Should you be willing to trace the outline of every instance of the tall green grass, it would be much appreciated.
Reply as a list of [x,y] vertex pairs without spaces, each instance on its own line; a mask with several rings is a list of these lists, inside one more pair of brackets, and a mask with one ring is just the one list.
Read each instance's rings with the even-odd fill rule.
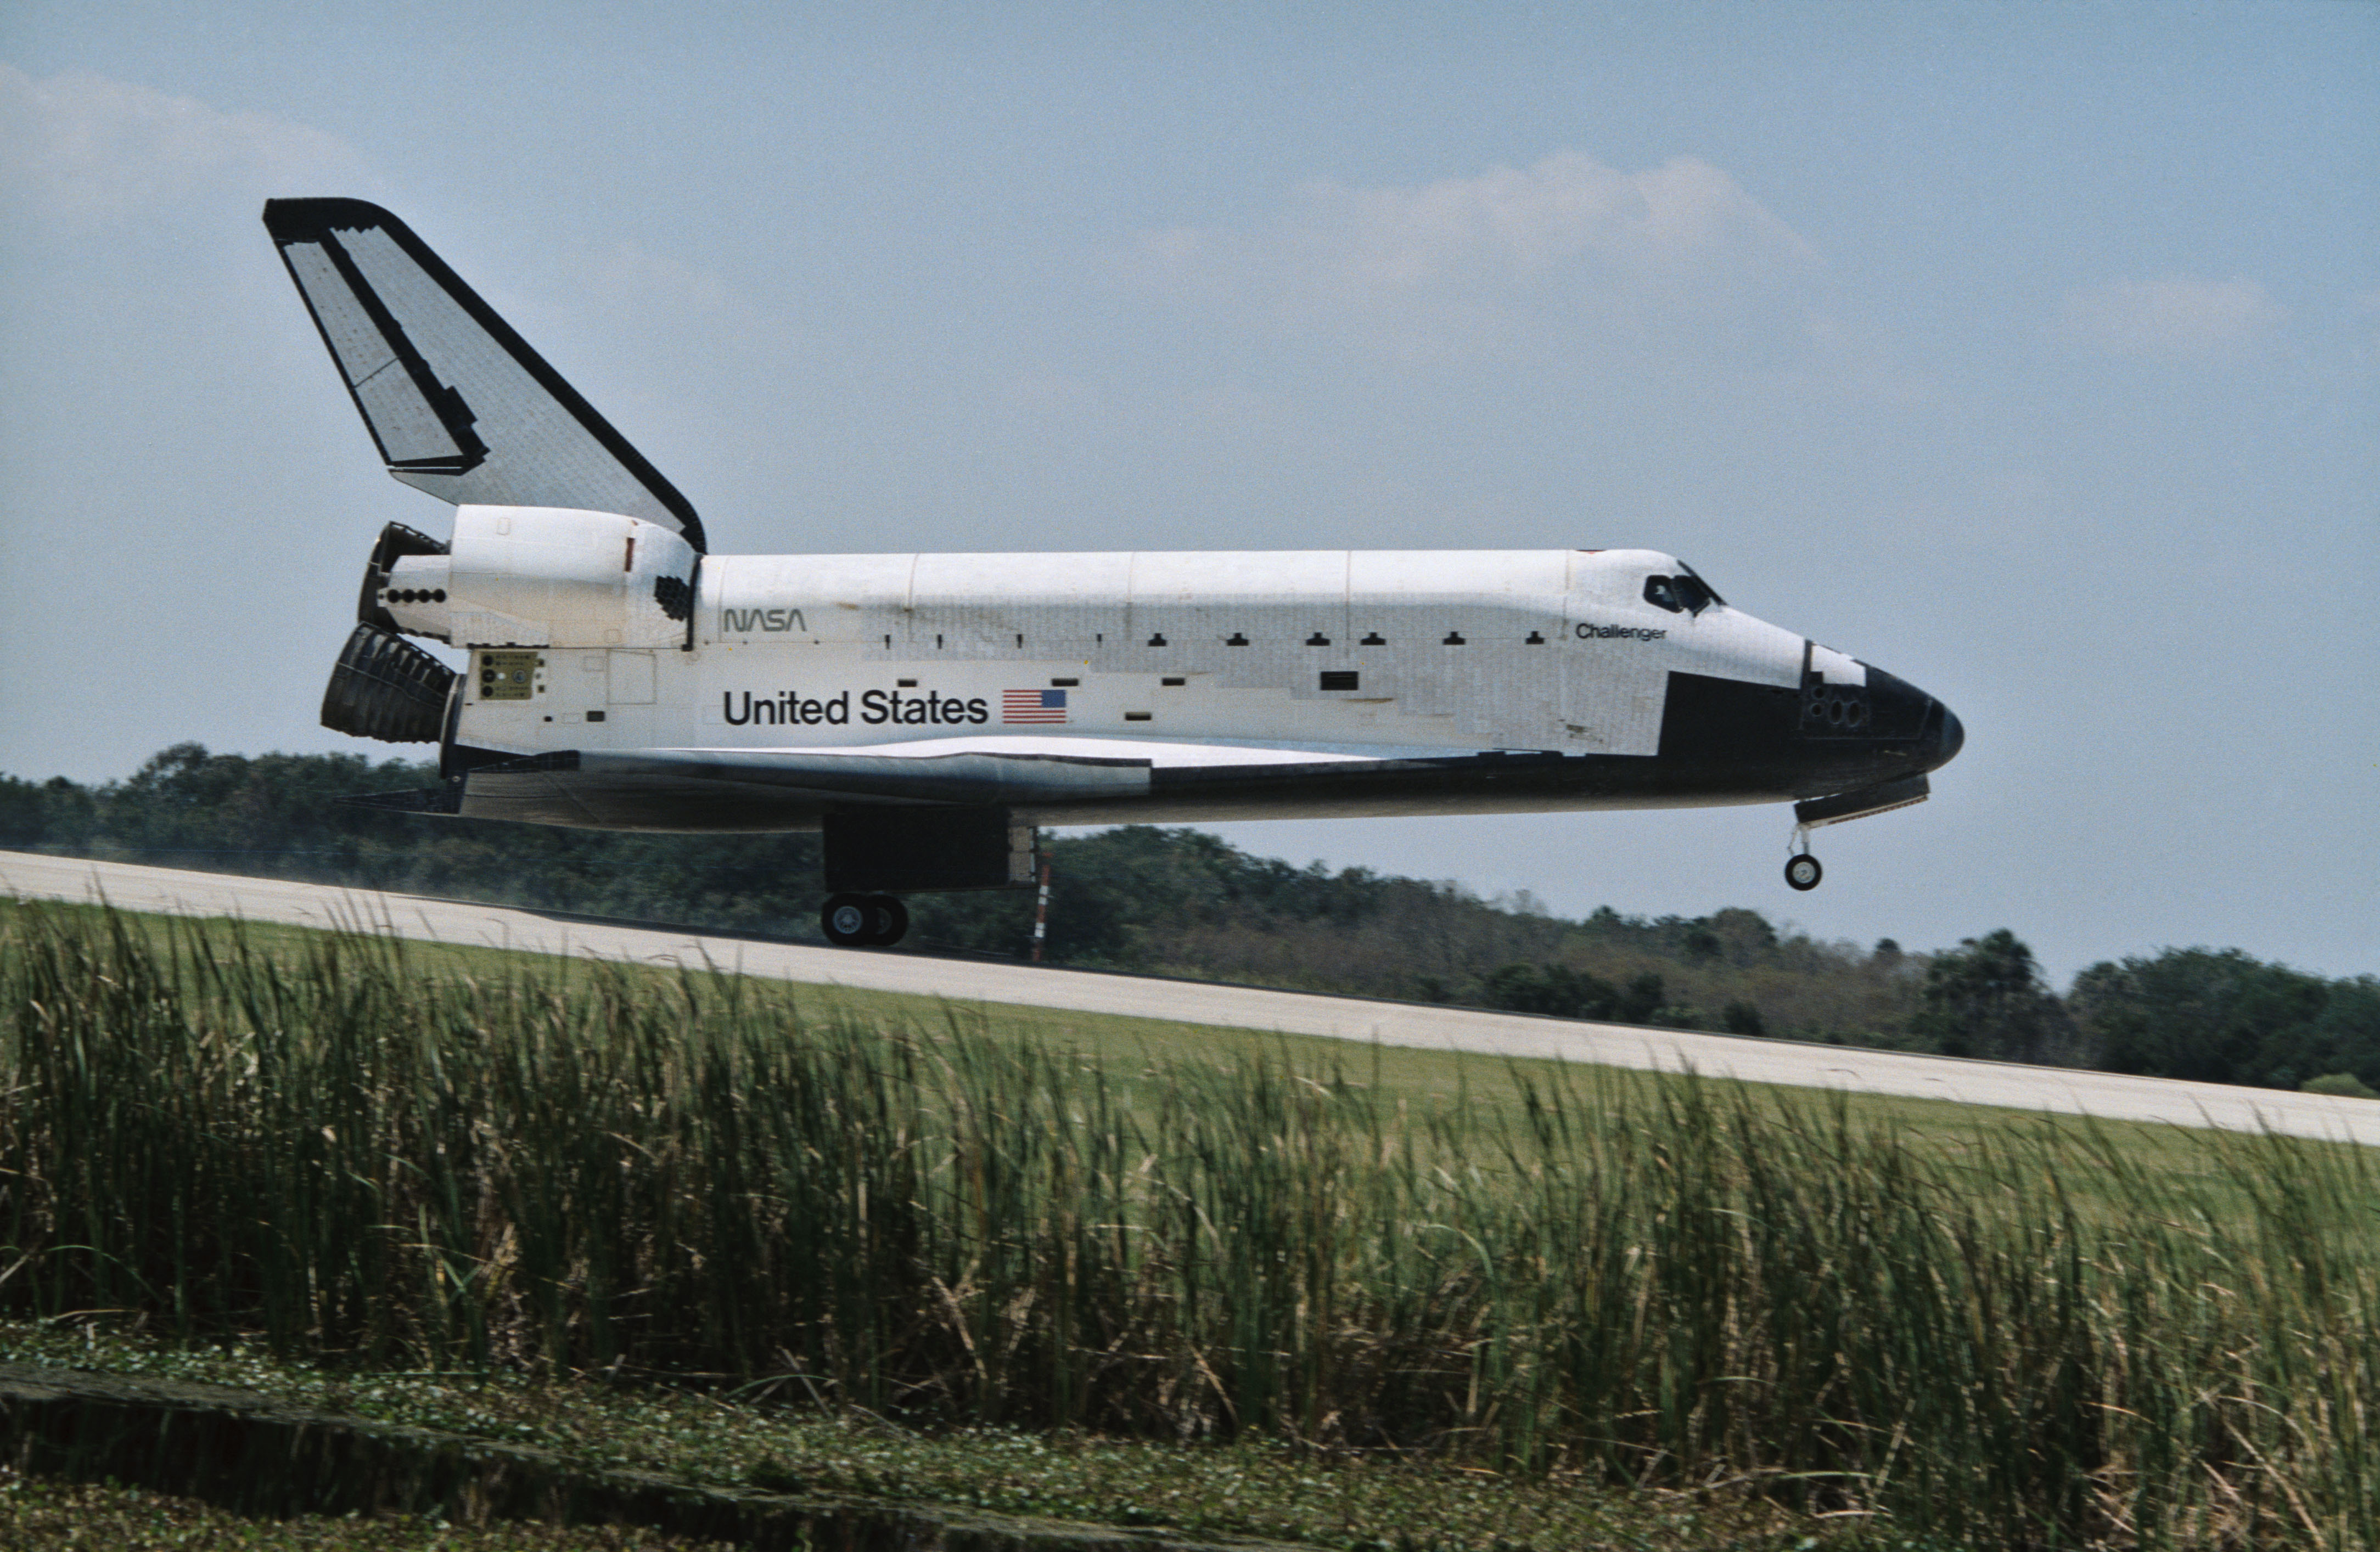
[[1645,1085],[1481,1068],[1507,1103],[1411,1102],[1356,1075],[1259,1060],[1116,1068],[1017,1039],[961,1013],[930,1031],[806,1015],[793,990],[730,977],[512,959],[481,975],[428,966],[394,936],[338,933],[268,952],[240,930],[25,904],[0,908],[0,1308],[46,1316],[107,1312],[186,1338],[258,1329],[287,1353],[360,1364],[662,1372],[899,1415],[1195,1438],[1242,1431],[1677,1487],[1729,1483],[1978,1546],[2380,1545],[2380,1173],[2368,1152],[2269,1136],[2203,1134],[2180,1170],[2088,1129],[1982,1125],[1953,1156],[1912,1142],[1840,1097],[1787,1097],[1685,1077]]

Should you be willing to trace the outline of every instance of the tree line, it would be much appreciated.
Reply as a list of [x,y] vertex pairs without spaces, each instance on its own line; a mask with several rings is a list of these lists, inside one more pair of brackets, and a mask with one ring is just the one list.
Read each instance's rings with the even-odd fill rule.
[[[2231,949],[2169,948],[2088,966],[2061,995],[2048,985],[2029,946],[2002,928],[1933,952],[1907,952],[1888,938],[1868,947],[1783,932],[1757,911],[1729,907],[1700,917],[1628,915],[1606,906],[1578,920],[1557,916],[1525,896],[1487,901],[1458,884],[1257,857],[1196,830],[1133,826],[1045,840],[1054,882],[1044,958],[1050,962],[1639,1024],[2085,1067],[2131,1073],[2355,1094],[2380,1092],[2380,978],[2324,978]],[[819,842],[814,835],[650,836],[424,818],[345,805],[349,795],[435,784],[434,767],[351,755],[220,755],[183,743],[157,753],[128,779],[93,785],[0,776],[0,846],[416,893],[817,941]],[[1021,891],[915,897],[910,950],[1022,957],[1032,936],[1035,899]]]

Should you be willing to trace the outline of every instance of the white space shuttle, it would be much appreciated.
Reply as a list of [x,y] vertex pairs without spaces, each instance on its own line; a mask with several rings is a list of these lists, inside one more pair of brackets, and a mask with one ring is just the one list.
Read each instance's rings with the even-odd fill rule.
[[[714,555],[692,505],[400,221],[360,200],[273,200],[263,219],[391,474],[456,508],[447,540],[391,524],[379,538],[322,707],[324,725],[358,736],[439,746],[443,786],[372,801],[419,812],[611,830],[823,832],[826,935],[840,944],[890,944],[905,929],[902,893],[1017,886],[1031,880],[1037,826],[1302,817],[1513,813],[1795,802],[1788,879],[1799,890],[1819,881],[1807,830],[1919,802],[1964,736],[1949,709],[1900,679],[1731,608],[1683,562],[1649,550]],[[469,659],[459,673],[405,637],[445,642]]]

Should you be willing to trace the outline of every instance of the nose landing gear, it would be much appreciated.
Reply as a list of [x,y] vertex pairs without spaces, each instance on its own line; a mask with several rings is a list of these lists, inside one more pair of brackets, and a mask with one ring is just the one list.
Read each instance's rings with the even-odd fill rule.
[[1891,811],[1925,801],[1931,789],[1925,775],[1922,773],[1863,788],[1796,803],[1793,810],[1796,822],[1789,844],[1790,855],[1784,870],[1788,886],[1802,892],[1816,888],[1824,871],[1808,849],[1808,833],[1815,828]]
[[908,915],[903,903],[893,896],[839,893],[830,896],[821,907],[820,927],[830,942],[842,947],[868,946],[889,947],[902,940],[908,927]]

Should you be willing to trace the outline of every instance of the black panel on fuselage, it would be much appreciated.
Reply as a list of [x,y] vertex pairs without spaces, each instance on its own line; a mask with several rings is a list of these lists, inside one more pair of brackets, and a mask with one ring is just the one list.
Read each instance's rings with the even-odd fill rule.
[[1742,793],[1751,801],[1779,797],[1811,797],[1860,787],[1931,769],[1940,740],[1940,709],[1929,696],[1894,676],[1869,667],[1860,701],[1864,716],[1858,733],[1833,726],[1813,732],[1803,714],[1809,685],[1803,691],[1682,673],[1670,673],[1657,760],[1663,789]]

